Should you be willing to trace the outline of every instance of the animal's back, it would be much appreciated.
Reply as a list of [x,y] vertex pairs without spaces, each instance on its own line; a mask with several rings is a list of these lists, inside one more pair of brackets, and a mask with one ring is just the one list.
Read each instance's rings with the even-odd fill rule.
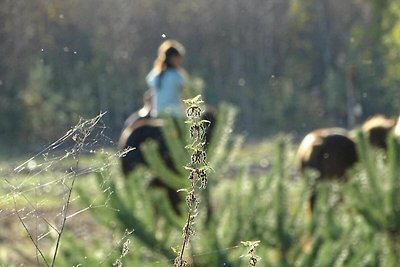
[[335,177],[339,178],[343,178],[347,169],[351,167],[358,159],[355,142],[345,135],[337,134],[332,134],[324,137],[324,145],[321,150],[321,175],[328,178],[331,178]]
[[321,178],[334,177],[343,177],[346,170],[354,164],[358,159],[356,150],[356,146],[353,140],[350,138],[347,130],[340,128],[327,128],[315,130],[307,135],[302,141],[297,152],[297,159],[299,162],[301,171],[303,171],[307,168],[312,168],[318,170]]
[[146,164],[142,153],[140,150],[140,145],[146,141],[151,139],[158,143],[160,151],[167,151],[166,146],[162,137],[161,126],[161,121],[156,119],[142,119],[137,121],[124,130],[120,137],[119,144],[119,150],[128,149],[134,149],[128,152],[125,156],[121,158],[122,164],[122,172],[126,175],[135,168],[138,164]]

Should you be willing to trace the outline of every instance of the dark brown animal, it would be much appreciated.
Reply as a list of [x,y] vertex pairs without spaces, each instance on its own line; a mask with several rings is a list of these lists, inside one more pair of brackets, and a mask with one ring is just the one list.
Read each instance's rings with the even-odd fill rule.
[[326,178],[344,178],[347,169],[353,165],[358,160],[356,149],[356,145],[350,136],[349,132],[347,130],[340,128],[327,128],[325,129],[321,129],[315,130],[310,133],[304,138],[299,147],[297,153],[297,158],[300,163],[300,169],[302,172],[307,168],[312,168],[319,171],[319,178],[323,179]]
[[[349,131],[341,128],[326,128],[312,131],[302,141],[298,149],[296,157],[299,164],[299,169],[303,172],[308,168],[318,171],[319,175],[318,179],[336,179],[346,181],[346,171],[353,166],[358,160],[356,145]],[[372,146],[386,150],[387,146],[386,140],[389,134],[393,132],[395,127],[400,128],[400,126],[396,126],[396,120],[387,118],[382,115],[376,115],[364,122],[361,129],[368,137],[368,141]],[[315,199],[315,193],[311,194],[310,205],[313,210]]]
[[388,118],[382,115],[377,115],[370,118],[362,124],[362,130],[368,137],[369,142],[372,146],[386,150],[387,149],[387,145],[386,141],[389,134],[393,132],[396,125],[396,120],[394,119]]
[[[139,117],[123,130],[120,137],[118,147],[122,151],[128,148],[135,148],[124,155],[121,159],[122,172],[126,176],[138,166],[142,164],[147,166],[147,164],[140,149],[140,145],[147,140],[151,139],[157,142],[158,146],[158,151],[166,165],[174,172],[178,173],[176,168],[182,166],[175,166],[172,158],[169,153],[168,148],[164,139],[162,132],[163,123],[161,119],[149,117]],[[179,214],[179,210],[178,206],[181,201],[180,195],[176,192],[177,188],[172,188],[166,184],[158,177],[154,177],[151,182],[151,186],[155,186],[163,188],[167,191],[170,202],[175,211]],[[210,121],[210,124],[206,131],[205,139],[207,145],[211,139],[212,131],[216,121],[216,111],[208,106],[202,116],[203,119]]]
[[[298,149],[296,157],[299,163],[300,170],[304,172],[307,167],[318,171],[319,175],[318,179],[338,179],[344,181],[346,180],[346,171],[356,163],[358,159],[355,143],[350,136],[350,134],[347,130],[340,128],[328,128],[315,130],[305,136]],[[315,192],[311,192],[310,204],[311,210],[313,210],[316,198]]]
[[[139,146],[147,140],[154,140],[158,145],[158,152],[165,163],[170,169],[177,173],[177,171],[174,165],[173,161],[168,152],[168,149],[162,135],[162,120],[154,118],[139,118],[126,128],[123,131],[119,140],[119,148],[122,152],[125,149],[134,148],[121,157],[121,165],[123,174],[127,177],[134,169],[140,165],[147,165]],[[150,186],[154,187],[158,187],[166,190],[170,202],[176,213],[179,214],[179,210],[178,205],[181,201],[181,197],[178,195],[177,190],[164,183],[159,177],[153,177]]]
[[161,126],[162,128],[162,120],[160,119],[148,117],[149,118],[139,118],[130,125],[123,130],[120,137],[118,144],[118,148],[122,151],[125,149],[133,149],[125,154],[121,159],[121,165],[123,174],[126,176],[136,167],[141,164],[146,164],[143,156],[140,150],[140,145],[146,141],[150,139],[156,141],[158,145],[160,154],[168,166],[172,165],[171,160],[167,156],[167,147],[162,137]]
[[[148,139],[155,140],[159,146],[159,153],[165,161],[167,166],[174,170],[173,162],[168,152],[166,143],[162,135],[162,125],[163,123],[161,119],[155,118],[149,116],[143,117],[138,116],[131,124],[124,128],[120,136],[118,144],[119,151],[128,148],[136,148],[129,152],[125,156],[121,158],[122,168],[124,175],[128,175],[137,165],[146,163],[139,148],[142,143]],[[217,112],[212,107],[206,107],[205,111],[202,115],[202,119],[209,121],[210,123],[207,128],[205,136],[206,148],[212,137],[212,133],[216,122]]]

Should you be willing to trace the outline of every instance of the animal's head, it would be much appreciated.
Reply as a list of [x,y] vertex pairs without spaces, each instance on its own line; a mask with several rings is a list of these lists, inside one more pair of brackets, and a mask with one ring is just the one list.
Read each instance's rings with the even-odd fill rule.
[[386,149],[387,147],[386,140],[389,133],[391,133],[396,125],[396,119],[388,118],[382,115],[375,115],[364,122],[362,126],[362,131],[367,134],[370,144],[374,146],[379,148]]

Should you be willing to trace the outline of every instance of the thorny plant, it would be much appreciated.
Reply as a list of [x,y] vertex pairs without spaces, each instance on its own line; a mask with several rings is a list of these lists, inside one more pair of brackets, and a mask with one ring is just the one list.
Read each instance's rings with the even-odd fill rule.
[[243,241],[241,242],[244,246],[248,247],[248,250],[246,254],[241,256],[242,257],[248,257],[250,266],[256,266],[259,261],[262,258],[258,256],[257,256],[255,252],[256,247],[260,244],[260,241]]
[[[13,195],[15,212],[20,222],[27,233],[31,241],[36,248],[38,265],[41,266],[39,258],[43,261],[46,266],[54,267],[60,247],[61,239],[66,226],[67,220],[70,216],[68,214],[72,198],[72,194],[76,180],[78,176],[79,158],[85,147],[88,138],[101,120],[105,113],[101,113],[97,116],[88,120],[80,119],[79,123],[68,131],[65,135],[50,145],[49,148],[54,149],[71,139],[74,143],[73,148],[69,151],[67,151],[67,157],[71,155],[74,160],[74,167],[71,168],[68,176],[64,177],[62,183],[65,189],[66,197],[65,202],[62,206],[60,213],[61,217],[61,221],[59,225],[55,225],[44,219],[47,225],[56,232],[55,248],[52,256],[51,261],[47,260],[43,252],[38,243],[39,239],[34,237],[24,220],[24,216],[22,215],[17,207],[17,203],[16,198],[19,194],[16,187],[16,193]],[[14,171],[19,172],[26,168],[26,167],[35,157],[32,158],[15,168]],[[68,184],[68,178],[70,178],[70,182]]]
[[204,102],[201,99],[201,94],[195,97],[184,101],[188,107],[186,111],[187,121],[186,121],[190,126],[189,130],[192,143],[185,147],[192,152],[190,162],[185,168],[190,171],[188,178],[190,182],[190,187],[187,191],[186,201],[188,208],[188,216],[185,224],[183,228],[183,243],[177,257],[174,262],[174,267],[183,267],[187,266],[187,260],[184,259],[184,252],[187,247],[191,237],[195,234],[194,223],[195,225],[195,219],[198,213],[199,202],[198,190],[205,189],[207,185],[207,173],[210,167],[208,167],[207,156],[205,150],[205,133],[210,123],[209,121],[201,119],[203,111],[200,105]]

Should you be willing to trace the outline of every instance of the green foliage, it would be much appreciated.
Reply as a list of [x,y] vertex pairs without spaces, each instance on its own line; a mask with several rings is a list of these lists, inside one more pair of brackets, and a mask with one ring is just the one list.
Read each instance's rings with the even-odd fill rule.
[[[295,267],[326,266],[397,266],[399,262],[400,213],[399,209],[400,183],[400,141],[392,137],[388,140],[389,146],[387,157],[369,147],[366,137],[359,131],[357,139],[360,162],[351,172],[348,183],[311,181],[307,176],[299,177],[290,171],[294,161],[293,149],[287,139],[279,138],[271,155],[272,165],[265,173],[257,176],[251,174],[252,165],[240,164],[239,157],[231,158],[233,149],[240,152],[228,128],[218,130],[217,141],[213,140],[213,146],[224,145],[224,149],[211,147],[209,161],[215,171],[209,178],[208,192],[201,200],[211,202],[212,212],[207,220],[205,207],[201,205],[195,228],[199,234],[194,236],[190,243],[189,258],[195,266],[248,266],[249,262],[241,244],[246,240],[258,240],[256,251],[258,265],[263,266]],[[84,207],[88,207],[96,222],[123,236],[126,229],[134,232],[129,236],[133,241],[133,248],[123,259],[125,265],[158,266],[172,266],[182,232],[181,228],[185,219],[174,212],[162,190],[149,187],[152,172],[165,168],[162,161],[156,160],[154,165],[134,171],[128,179],[123,178],[112,170],[105,169],[97,174],[90,187],[81,188],[79,194]],[[92,252],[111,244],[92,243],[84,246],[75,239],[66,238],[62,247],[62,262],[68,265],[82,263],[99,262]],[[318,195],[315,211],[311,214],[307,207],[309,192],[314,182]],[[142,148],[144,153],[157,154],[153,144],[147,144]],[[107,262],[114,262],[118,257],[121,244],[113,255],[107,258]],[[181,188],[181,182],[173,180],[169,184],[175,188]],[[233,109],[226,106],[225,121]],[[79,253],[72,255],[74,247],[79,247]],[[147,155],[148,159],[155,160],[155,156]],[[187,175],[181,175],[185,181]]]
[[[33,144],[38,139],[54,139],[78,116],[89,116],[105,110],[109,115],[106,122],[111,129],[118,129],[127,116],[142,106],[142,95],[147,89],[145,77],[150,70],[163,34],[168,38],[179,39],[186,47],[188,52],[183,63],[191,77],[185,88],[185,98],[203,93],[208,103],[215,105],[223,100],[233,103],[240,108],[238,128],[255,136],[271,135],[283,131],[303,132],[328,124],[343,125],[346,118],[346,93],[348,68],[355,67],[354,87],[356,101],[360,103],[364,111],[363,118],[375,113],[393,114],[398,112],[399,64],[398,52],[400,44],[399,3],[394,0],[380,1],[312,0],[307,2],[288,0],[233,2],[226,9],[226,3],[207,0],[168,3],[154,0],[119,0],[113,4],[96,0],[78,1],[47,1],[33,0],[24,5],[15,1],[3,1],[0,5],[1,35],[0,52],[8,57],[0,63],[0,142],[11,137],[25,143],[28,133]],[[29,105],[34,97],[36,102],[35,107]]]
[[[48,126],[52,125],[58,126],[66,124],[66,119],[65,115],[62,111],[63,99],[61,95],[55,94],[52,90],[50,85],[53,75],[51,67],[44,65],[44,63],[37,61],[30,71],[26,88],[20,94],[22,104],[27,113],[26,118],[26,126],[32,130],[36,135],[27,135],[33,138],[39,138],[42,140],[48,140],[57,135],[56,127],[50,129]],[[31,142],[38,140],[30,140]]]
[[364,168],[361,172],[357,174],[349,190],[350,194],[355,195],[351,199],[353,208],[363,218],[365,222],[377,236],[381,235],[381,241],[388,251],[381,251],[387,255],[383,261],[384,266],[396,266],[400,261],[400,248],[399,244],[400,236],[400,218],[399,207],[400,203],[399,199],[400,193],[399,159],[400,153],[400,139],[389,137],[388,143],[389,145],[387,158],[384,163],[376,164],[377,159],[370,157],[371,153],[366,150],[366,138],[359,132],[360,145],[359,149],[362,155],[361,162]]
[[[140,168],[134,171],[126,178],[113,174],[107,169],[96,175],[94,192],[86,191],[86,187],[79,189],[80,198],[85,207],[94,207],[106,202],[98,208],[91,208],[92,214],[98,223],[118,229],[121,234],[127,229],[135,231],[131,235],[140,245],[146,247],[146,252],[138,255],[136,251],[131,253],[140,258],[150,253],[149,262],[162,258],[166,261],[173,260],[175,255],[171,248],[178,244],[185,219],[173,210],[168,200],[165,192],[161,189],[150,188],[149,184],[153,175],[157,176],[168,185],[176,190],[189,187],[187,170],[180,163],[189,162],[190,158],[185,148],[186,136],[179,138],[176,132],[185,133],[188,129],[184,131],[178,130],[173,120],[164,119],[163,134],[170,149],[174,150],[172,156],[175,161],[176,166],[181,166],[181,173],[175,173],[168,168],[158,154],[156,142],[147,142],[140,147],[149,166],[148,168]],[[234,108],[224,104],[220,109],[218,120],[225,122],[215,126],[217,130],[213,133],[213,140],[209,147],[210,163],[215,159],[217,164],[221,159],[234,158],[234,150],[238,150],[239,142],[231,137],[231,129],[234,119]],[[202,250],[208,247],[215,250],[219,245],[219,241],[215,239],[215,244],[203,244]],[[199,219],[204,226],[206,209],[202,206]],[[205,232],[206,237],[215,237],[214,230]],[[63,252],[63,259],[68,260],[69,256],[67,250]],[[134,256],[128,255],[125,260],[135,260]],[[221,261],[226,257],[223,253],[217,257]],[[98,196],[94,201],[92,197],[95,191]],[[89,251],[85,251],[86,257],[90,257]],[[180,127],[187,128],[184,123]],[[204,202],[210,201],[204,198]],[[182,200],[182,206],[186,204]],[[79,262],[79,257],[75,258]],[[218,142],[214,139],[223,141]],[[186,209],[181,207],[182,211]],[[216,224],[216,222],[209,223]]]
[[[376,113],[395,114],[399,111],[399,104],[394,99],[398,98],[398,90],[399,82],[397,73],[398,65],[394,55],[399,48],[397,41],[397,23],[399,16],[397,1],[387,0],[382,1],[370,0],[369,5],[371,13],[367,28],[357,26],[352,29],[352,41],[349,47],[349,52],[348,63],[353,65],[356,70],[356,86],[359,91],[358,96],[362,106],[367,115]],[[381,92],[385,92],[383,96]]]

